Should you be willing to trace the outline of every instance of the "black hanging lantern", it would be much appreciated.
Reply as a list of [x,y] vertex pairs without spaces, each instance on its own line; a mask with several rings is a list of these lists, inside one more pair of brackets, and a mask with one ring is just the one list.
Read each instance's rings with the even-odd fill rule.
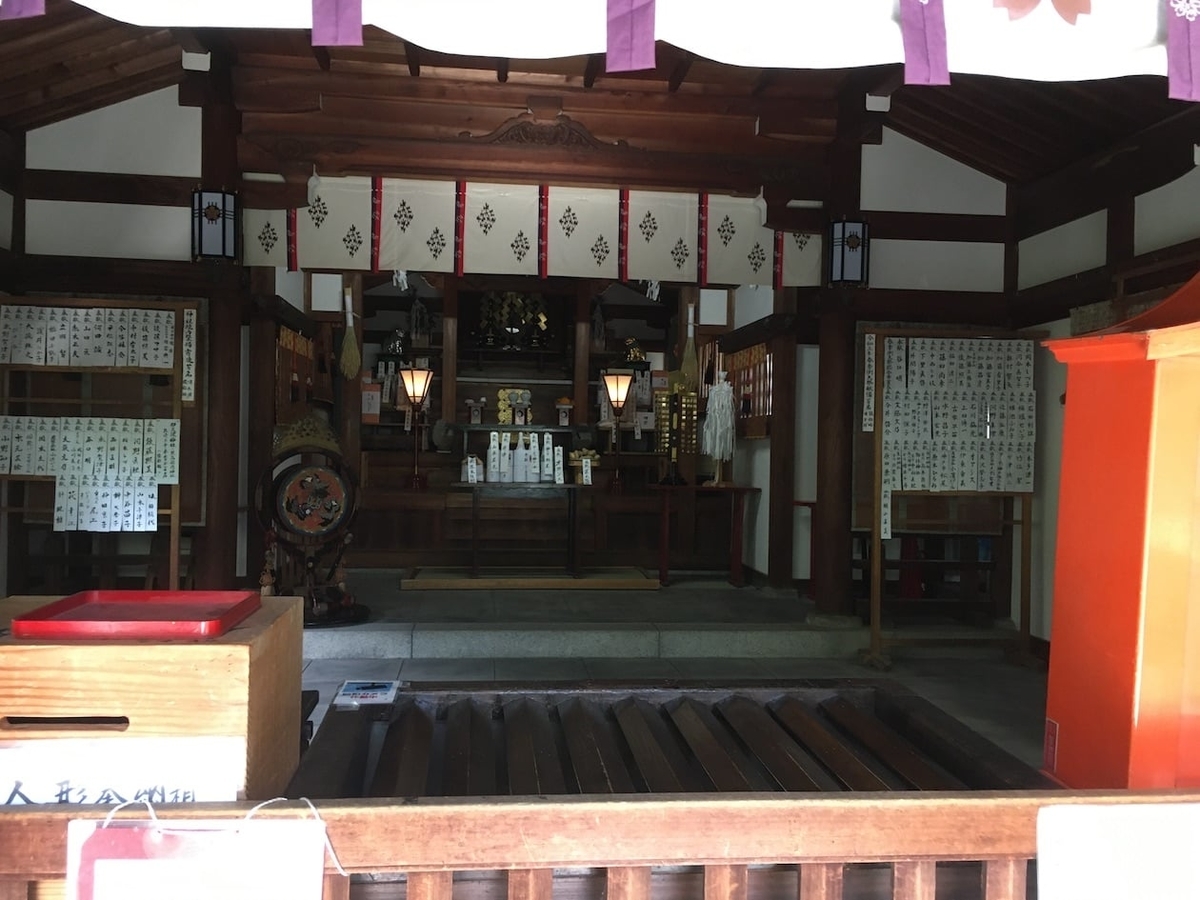
[[868,280],[869,242],[867,223],[842,220],[831,223],[829,245],[829,284],[867,285]]
[[219,191],[196,190],[192,196],[192,259],[213,259],[236,260],[238,256],[238,219],[236,194]]

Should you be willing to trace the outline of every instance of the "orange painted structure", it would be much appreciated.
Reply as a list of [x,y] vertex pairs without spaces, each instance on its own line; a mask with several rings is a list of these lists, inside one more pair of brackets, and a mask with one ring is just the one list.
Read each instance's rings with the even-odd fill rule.
[[1068,367],[1047,710],[1046,770],[1071,788],[1148,788],[1200,786],[1200,279],[1199,275],[1154,309],[1102,333],[1045,342],[1047,347]]

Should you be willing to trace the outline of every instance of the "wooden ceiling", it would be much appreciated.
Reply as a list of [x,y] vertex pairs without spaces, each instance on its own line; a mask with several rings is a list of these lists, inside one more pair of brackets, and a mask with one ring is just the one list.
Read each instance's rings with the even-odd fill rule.
[[[315,166],[324,174],[352,173],[623,186],[756,194],[761,186],[777,218],[790,199],[819,199],[834,207],[856,199],[830,196],[839,165],[863,142],[877,141],[884,125],[1011,185],[1022,200],[1025,233],[1113,191],[1118,176],[1144,188],[1175,178],[1191,164],[1191,143],[1200,140],[1200,119],[1190,105],[1167,100],[1165,78],[1147,77],[1069,84],[1043,84],[957,74],[949,87],[905,87],[899,65],[857,70],[782,70],[726,67],[660,42],[655,71],[608,76],[602,55],[548,60],[455,57],[427,50],[369,26],[363,47],[313,49],[307,32],[151,30],[114,22],[66,0],[48,0],[46,17],[0,24],[0,130],[13,135],[171,84],[180,84],[182,103],[233,102],[242,115],[237,159],[242,171],[281,173],[299,186]],[[183,50],[211,52],[211,73],[184,72]],[[890,111],[868,114],[864,102],[867,92],[890,97]]]

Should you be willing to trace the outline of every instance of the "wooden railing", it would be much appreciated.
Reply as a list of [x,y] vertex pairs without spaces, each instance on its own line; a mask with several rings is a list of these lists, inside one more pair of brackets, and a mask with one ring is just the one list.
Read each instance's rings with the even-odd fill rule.
[[[706,900],[752,900],[759,897],[818,900],[857,896],[933,900],[935,878],[958,877],[954,896],[1002,900],[1027,897],[1027,863],[1036,855],[1036,821],[1039,808],[1056,804],[1198,803],[1198,793],[1060,792],[962,793],[659,796],[539,798],[326,802],[317,805],[342,866],[350,873],[406,873],[405,895],[394,884],[384,893],[379,883],[354,885],[355,896],[406,896],[408,900],[450,900],[454,874],[506,871],[508,900],[549,900],[555,878],[579,877],[580,870],[597,869],[601,884],[587,895],[618,900],[650,900],[652,882],[664,874],[690,879],[696,891],[672,896],[701,896]],[[65,868],[65,832],[69,819],[104,816],[104,808],[29,807],[0,810],[0,900],[30,900],[59,895]],[[160,808],[159,818],[241,818],[251,804],[201,804]],[[310,816],[306,805],[296,802],[269,806],[255,815],[262,818]],[[326,897],[350,897],[350,879],[332,873],[326,877]],[[455,898],[470,895],[455,884]],[[962,888],[963,874],[974,883]]]

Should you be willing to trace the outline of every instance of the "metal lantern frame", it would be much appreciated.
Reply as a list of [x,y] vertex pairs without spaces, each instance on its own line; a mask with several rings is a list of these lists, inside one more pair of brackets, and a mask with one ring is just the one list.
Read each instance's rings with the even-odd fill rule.
[[867,285],[869,276],[869,225],[864,221],[839,220],[831,223],[829,233],[829,284]]
[[197,189],[192,196],[191,229],[193,259],[215,259],[238,260],[239,219],[237,195],[231,192],[201,190]]

